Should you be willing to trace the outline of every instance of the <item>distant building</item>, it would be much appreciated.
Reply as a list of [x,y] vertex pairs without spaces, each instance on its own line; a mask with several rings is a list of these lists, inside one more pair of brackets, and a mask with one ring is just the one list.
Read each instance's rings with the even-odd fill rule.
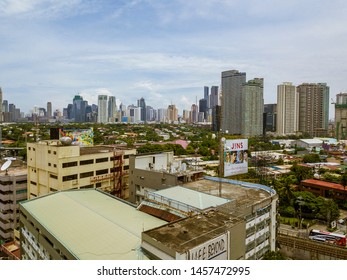
[[107,101],[107,95],[99,95],[98,98],[98,118],[97,122],[100,123],[106,123],[108,122],[108,118]]
[[276,131],[277,113],[277,104],[264,104],[264,124],[263,124],[265,133],[266,132],[268,131],[270,132],[274,132]]
[[277,86],[277,135],[285,135],[296,134],[298,130],[299,106],[299,100],[298,95],[296,91],[296,87],[292,83],[286,82]]
[[241,130],[242,110],[242,87],[246,80],[246,73],[235,70],[222,72],[221,82],[222,86],[222,96],[221,101],[222,111],[221,128],[224,133],[233,134],[241,134]]
[[112,146],[95,146],[83,147],[72,145],[67,146],[59,141],[48,140],[35,143],[27,143],[27,150],[28,186],[28,199],[30,199],[61,190],[72,189],[98,188],[125,199],[129,196],[127,186],[128,181],[129,157],[130,154],[135,154],[137,150],[122,148],[121,150]]
[[309,83],[305,83],[298,86],[297,90],[299,97],[299,130],[300,132],[309,134],[312,137],[323,136],[327,136],[328,131],[329,111],[329,88],[326,83],[319,83],[315,84]]
[[112,123],[114,123],[116,118],[117,109],[116,100],[115,96],[109,96],[108,103],[108,121]]
[[52,103],[51,102],[47,102],[47,118],[50,118],[48,119],[52,118],[53,114],[52,107]]
[[347,93],[341,93],[336,95],[335,110],[335,134],[337,139],[340,140],[346,140],[347,138]]
[[263,135],[263,112],[264,108],[263,89],[263,85],[264,83],[262,78],[256,78],[249,81],[243,85],[242,90],[242,96],[241,101],[242,105],[241,120],[241,132],[244,137],[249,137]]
[[137,107],[141,108],[141,114],[140,118],[141,122],[145,122],[147,121],[146,114],[146,103],[144,98],[140,98],[142,99],[139,99],[137,103]]
[[175,105],[171,104],[173,105],[169,105],[167,111],[167,118],[170,123],[175,122],[179,121],[178,120],[178,110]]

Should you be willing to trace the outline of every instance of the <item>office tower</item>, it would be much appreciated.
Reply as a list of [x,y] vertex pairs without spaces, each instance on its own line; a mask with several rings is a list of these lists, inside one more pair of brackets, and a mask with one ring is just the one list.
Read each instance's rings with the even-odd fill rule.
[[141,108],[133,105],[129,105],[127,109],[127,112],[128,122],[134,123],[138,123],[141,122]]
[[114,122],[115,120],[117,109],[116,104],[116,100],[115,96],[109,96],[108,103],[108,121],[110,122]]
[[185,110],[184,108],[183,112],[183,116],[182,117],[185,122],[189,123],[189,119],[190,111],[189,110]]
[[242,101],[241,124],[241,132],[243,136],[248,137],[262,135],[263,133],[263,112],[264,108],[263,89],[264,81],[263,83],[263,78],[256,78],[249,81],[243,85],[241,103]]
[[277,104],[264,104],[264,115],[263,122],[264,132],[268,131],[270,132],[274,132],[276,131],[277,113]]
[[211,93],[209,99],[210,100],[209,103],[209,108],[213,109],[215,106],[219,105],[219,95],[218,91],[219,87],[217,86],[212,86],[211,89]]
[[2,105],[2,112],[4,113],[8,113],[9,111],[9,109],[8,100],[3,100]]
[[166,122],[167,118],[167,109],[163,108],[161,108],[157,110],[157,119],[155,119],[159,122]]
[[297,91],[299,96],[299,131],[307,134],[313,137],[326,136],[328,131],[329,111],[329,88],[326,83],[303,83],[297,87]]
[[138,100],[137,103],[137,107],[141,108],[141,118],[140,120],[144,122],[146,121],[146,105],[145,100],[146,99],[142,98]]
[[52,103],[51,102],[47,102],[47,116],[48,118],[52,118]]
[[82,123],[86,121],[86,115],[85,117],[86,111],[86,101],[84,101],[82,97],[79,94],[74,96],[73,101],[72,108],[72,112],[71,116],[74,121],[78,123]]
[[16,116],[15,110],[16,112],[16,107],[15,105],[11,103],[10,105],[9,103],[9,120],[7,121],[11,122],[15,122],[16,120],[15,118]]
[[1,104],[0,109],[0,122],[3,122],[3,108],[2,103],[3,105],[3,98],[2,89],[0,86],[0,106]]
[[175,105],[171,104],[173,105],[169,105],[167,111],[167,117],[170,123],[173,122],[177,122],[178,120],[178,110]]
[[[208,108],[207,99],[200,99],[199,102],[199,113],[202,113],[202,122],[207,119],[208,112]],[[199,121],[200,123],[200,120]]]
[[191,109],[190,122],[193,123],[197,123],[198,121],[198,106],[196,104],[192,104]]
[[108,118],[107,101],[107,95],[98,95],[98,115],[97,122],[100,123],[106,123],[108,122]]
[[156,117],[156,110],[152,109],[154,108],[150,106],[146,106],[146,120],[151,122],[154,121],[155,121]]
[[283,84],[277,86],[277,135],[285,135],[294,134],[298,131],[299,103],[298,93],[296,91],[296,87],[292,83],[288,82],[284,82]]
[[209,88],[208,86],[204,86],[204,99],[206,100],[207,108],[210,108]]
[[231,70],[222,72],[222,100],[221,104],[222,108],[222,124],[221,128],[224,133],[235,134],[241,134],[242,99],[242,86],[246,81],[246,73],[235,70]]
[[335,125],[336,133],[335,137],[339,140],[346,140],[347,138],[347,93],[341,93],[336,95],[335,110]]

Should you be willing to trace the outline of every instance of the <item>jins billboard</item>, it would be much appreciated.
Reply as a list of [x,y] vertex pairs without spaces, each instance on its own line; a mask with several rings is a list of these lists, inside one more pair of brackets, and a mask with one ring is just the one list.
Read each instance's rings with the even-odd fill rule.
[[226,140],[224,144],[224,177],[240,174],[248,173],[248,139],[238,139],[236,140]]

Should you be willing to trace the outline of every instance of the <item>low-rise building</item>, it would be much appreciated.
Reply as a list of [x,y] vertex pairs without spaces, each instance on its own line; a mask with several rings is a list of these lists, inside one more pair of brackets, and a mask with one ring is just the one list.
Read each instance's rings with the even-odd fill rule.
[[27,143],[27,150],[28,186],[28,198],[33,198],[48,194],[59,190],[93,188],[98,188],[116,195],[116,196],[126,199],[129,197],[128,186],[129,155],[137,153],[135,149],[119,148],[112,146],[89,146],[83,147],[72,145],[65,145],[61,142],[57,140],[51,140],[34,143]]
[[18,161],[14,161],[8,168],[6,171],[1,171],[0,176],[0,245],[6,241],[14,241],[15,239],[19,239],[18,229],[19,227],[19,203],[27,199],[27,168]]
[[141,232],[166,224],[167,222],[137,210],[136,208],[123,200],[99,190],[89,189],[87,190],[72,190],[56,192],[51,194],[26,201],[21,204],[21,256],[23,260],[31,259],[35,260],[50,259],[59,260],[63,259],[74,260],[139,260],[148,258],[141,248]]

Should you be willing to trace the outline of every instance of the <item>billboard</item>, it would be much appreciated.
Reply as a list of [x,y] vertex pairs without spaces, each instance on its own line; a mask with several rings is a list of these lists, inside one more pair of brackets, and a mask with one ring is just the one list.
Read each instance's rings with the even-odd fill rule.
[[93,132],[93,128],[85,129],[72,129],[62,128],[60,129],[59,130],[59,138],[66,137],[68,137],[72,139],[72,145],[78,145],[83,147],[86,146],[93,146],[93,139],[94,135]]
[[238,139],[236,140],[225,140],[224,145],[224,177],[240,174],[248,173],[248,139]]

